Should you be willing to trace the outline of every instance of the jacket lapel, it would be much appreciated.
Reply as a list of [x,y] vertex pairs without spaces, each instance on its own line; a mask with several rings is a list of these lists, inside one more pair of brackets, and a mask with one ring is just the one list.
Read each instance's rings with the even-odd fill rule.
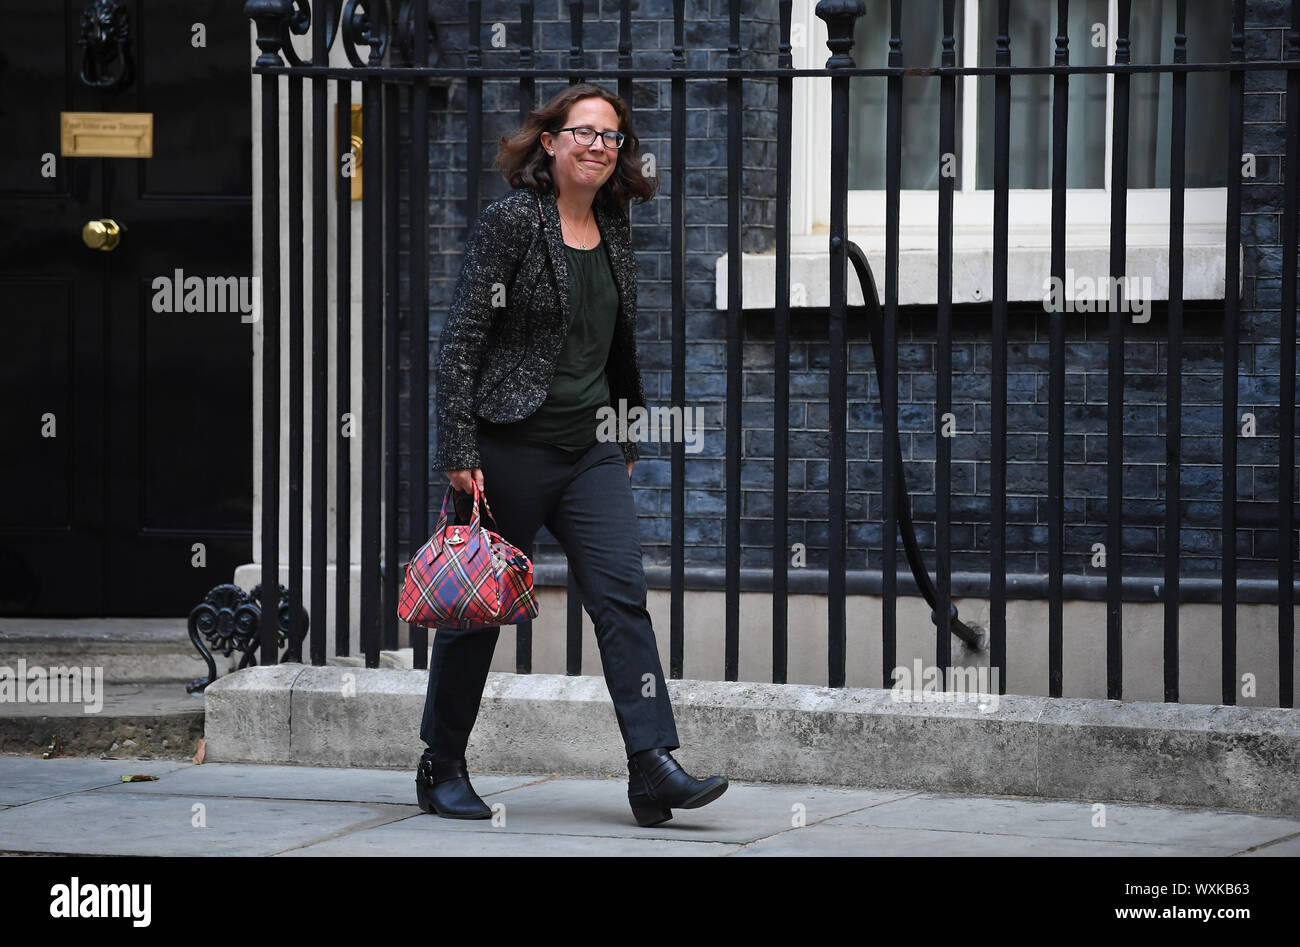
[[557,285],[562,321],[566,331],[570,320],[570,310],[567,262],[555,192],[538,193],[546,235],[546,243]]
[[[571,318],[567,261],[555,192],[539,194],[548,251],[556,279],[562,317],[566,332]],[[606,243],[619,298],[619,318],[623,317],[629,286],[628,259],[631,251],[628,235],[619,221],[597,204],[594,208],[595,221],[602,241]]]
[[629,283],[630,278],[629,265],[631,256],[630,235],[620,219],[613,216],[597,204],[595,208],[595,218],[601,234],[602,242],[605,242],[617,289],[619,301],[618,319],[622,319],[626,311],[626,301],[630,290]]

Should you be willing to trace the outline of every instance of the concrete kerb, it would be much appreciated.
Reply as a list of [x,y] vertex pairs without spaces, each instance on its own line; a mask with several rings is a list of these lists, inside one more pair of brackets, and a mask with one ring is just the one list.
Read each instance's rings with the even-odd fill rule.
[[306,666],[294,664],[277,664],[237,670],[210,683],[205,691],[205,760],[238,760],[250,762],[288,762],[292,760],[291,745],[292,724],[291,697],[295,682]]
[[[722,773],[739,780],[1175,804],[1300,814],[1300,710],[1004,695],[981,708],[972,701],[898,701],[888,689],[670,679],[669,686],[682,748],[674,754],[695,775]],[[207,760],[413,769],[424,746],[418,734],[427,685],[426,671],[285,664],[244,669],[220,678],[206,689]],[[466,754],[471,770],[585,776],[626,776],[626,759],[604,677],[492,672]]]

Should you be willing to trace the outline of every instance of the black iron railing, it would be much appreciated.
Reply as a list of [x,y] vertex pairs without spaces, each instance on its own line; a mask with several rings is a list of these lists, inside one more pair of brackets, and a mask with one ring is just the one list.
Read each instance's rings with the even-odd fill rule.
[[[381,649],[397,646],[399,446],[405,448],[413,485],[407,502],[407,534],[418,541],[428,533],[429,117],[432,88],[463,83],[466,122],[464,220],[478,217],[483,171],[481,165],[485,84],[517,88],[520,117],[536,105],[536,81],[616,80],[619,94],[631,104],[637,81],[666,80],[670,94],[671,405],[686,404],[686,93],[689,82],[726,85],[727,169],[725,541],[728,550],[740,549],[742,415],[742,114],[746,81],[774,81],[777,94],[772,681],[784,682],[788,673],[788,462],[790,417],[790,198],[794,78],[829,77],[830,97],[828,552],[829,685],[845,684],[848,266],[852,258],[871,311],[875,280],[848,237],[850,83],[882,77],[887,85],[884,301],[873,329],[885,445],[897,445],[900,182],[904,83],[938,81],[940,152],[955,153],[956,88],[968,76],[992,76],[995,83],[989,544],[990,662],[1006,678],[1007,490],[1008,198],[1011,89],[1018,76],[1052,76],[1050,274],[1066,280],[1066,156],[1072,146],[1066,111],[1071,79],[1079,75],[1113,73],[1110,278],[1125,276],[1130,79],[1135,74],[1172,74],[1164,602],[1164,699],[1178,700],[1182,294],[1188,72],[1218,72],[1228,86],[1226,276],[1223,320],[1222,689],[1224,703],[1236,703],[1238,331],[1244,76],[1252,70],[1285,70],[1286,171],[1282,215],[1277,583],[1278,681],[1281,706],[1292,706],[1297,164],[1300,163],[1300,2],[1292,2],[1280,60],[1246,61],[1244,0],[1234,0],[1222,29],[1232,31],[1230,62],[1188,63],[1185,0],[1178,1],[1172,63],[1130,63],[1131,0],[1120,0],[1113,65],[1071,65],[1067,0],[1058,2],[1054,63],[1049,66],[1013,66],[1009,35],[1010,0],[998,0],[994,66],[956,66],[953,0],[942,0],[943,40],[939,67],[904,67],[901,0],[890,0],[889,64],[859,68],[852,57],[860,0],[820,0],[816,14],[826,23],[830,56],[822,68],[793,67],[790,1],[778,2],[781,37],[773,69],[742,60],[740,2],[730,2],[725,68],[687,68],[685,0],[674,0],[671,63],[665,68],[634,68],[629,0],[619,4],[619,43],[616,69],[587,69],[582,2],[571,3],[569,67],[537,68],[532,43],[534,3],[520,2],[518,64],[484,66],[480,39],[484,26],[479,2],[468,2],[463,65],[430,64],[437,30],[429,24],[428,0],[247,0],[260,48],[262,301],[261,586],[269,600],[279,586],[279,449],[288,428],[290,656],[302,638],[297,607],[305,569],[324,577],[329,533],[338,557],[336,653],[347,654],[349,614],[350,485],[359,476],[360,488],[360,637],[367,666],[377,666]],[[1123,310],[1111,309],[1108,323],[1106,576],[1108,697],[1121,698],[1125,398]],[[1062,695],[1064,567],[1066,315],[1050,313],[1047,516],[1048,693]],[[936,666],[950,667],[950,634],[973,640],[976,634],[955,618],[951,564],[952,441],[937,436],[933,586],[913,540],[906,543],[917,586],[932,601]],[[896,666],[899,525],[910,525],[902,468],[887,448],[882,469],[882,686],[889,687]],[[937,226],[936,418],[952,407],[953,176],[940,176]],[[684,443],[671,444],[670,674],[681,677],[684,657]],[[338,170],[362,162],[361,337],[354,343],[349,265],[351,181]],[[305,330],[314,392],[325,392],[332,363],[339,416],[314,396],[310,423],[312,508],[304,511],[302,404]],[[725,662],[726,679],[738,679],[740,556],[726,558]],[[330,87],[336,87],[340,115],[347,116],[354,82],[361,83],[364,156],[343,130],[333,142],[325,132]],[[303,83],[309,85],[313,219],[309,265],[303,258]],[[578,673],[580,605],[569,581],[569,671]],[[399,352],[398,288],[409,284],[410,338],[408,357]],[[400,445],[397,389],[409,384],[412,421],[408,443]],[[337,453],[333,522],[328,522],[326,444],[332,437]],[[311,621],[310,661],[326,662],[327,624]],[[326,218],[331,184],[337,213],[336,264],[328,256]],[[279,331],[289,321],[287,399],[280,389]],[[516,639],[520,671],[531,670],[531,627],[523,624]],[[261,633],[262,663],[275,662],[276,627],[267,622]],[[279,151],[280,97],[288,95],[288,156]],[[350,390],[351,344],[361,345],[361,392]],[[309,614],[326,614],[326,583],[313,581]],[[289,35],[313,34],[310,61],[300,61]],[[329,352],[328,294],[338,301],[335,349]],[[424,667],[427,636],[411,629],[416,667]],[[336,37],[351,66],[327,65]],[[354,434],[361,438],[361,471],[349,469]],[[312,540],[305,564],[300,542],[308,514]],[[289,279],[288,312],[280,312],[281,272]],[[303,281],[310,273],[312,314],[303,313]],[[288,190],[289,221],[282,228],[278,200]],[[409,144],[399,144],[399,121],[405,108]],[[282,229],[288,230],[287,266],[280,253]],[[403,203],[410,209],[406,228],[398,227]]]

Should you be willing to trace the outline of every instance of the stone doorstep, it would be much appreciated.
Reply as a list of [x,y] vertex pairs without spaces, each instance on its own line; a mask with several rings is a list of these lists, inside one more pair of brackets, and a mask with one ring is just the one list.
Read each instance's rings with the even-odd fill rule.
[[[21,658],[29,668],[68,666],[101,668],[105,682],[128,683],[183,683],[206,674],[206,664],[189,639],[187,621],[182,618],[82,618],[50,619],[0,618],[0,664],[14,669]],[[219,675],[236,668],[240,655],[225,657],[217,653],[214,657]]]
[[[1294,709],[1002,695],[981,710],[976,702],[899,701],[890,690],[767,683],[669,680],[681,748],[674,754],[693,775],[722,773],[739,780],[1188,805],[1300,815],[1300,712]],[[412,769],[424,746],[418,735],[427,686],[427,672],[401,669],[282,664],[238,671],[215,682],[206,693],[207,760]],[[625,777],[625,753],[603,677],[491,672],[466,754],[474,771]]]
[[[189,694],[184,685],[195,677],[206,673],[206,665],[180,679],[112,679],[112,668],[99,660],[103,656],[67,655],[60,660],[31,659],[21,655],[7,659],[16,670],[18,657],[24,657],[28,667],[99,666],[105,669],[101,705],[97,711],[89,711],[83,703],[0,701],[0,753],[43,754],[52,744],[58,747],[57,756],[104,756],[109,758],[190,759],[197,750],[197,741],[204,735],[205,699],[203,694]],[[330,658],[330,665],[364,667],[364,658]],[[230,673],[218,663],[218,674]]]
[[204,697],[185,693],[183,684],[167,683],[104,684],[101,708],[97,711],[88,711],[83,704],[49,703],[0,703],[0,752],[39,755],[52,745],[56,746],[55,755],[185,759],[192,757],[203,734]]
[[[101,668],[105,684],[134,685],[138,684],[181,685],[207,674],[207,666],[189,639],[185,619],[26,619],[0,618],[0,666],[16,669],[21,658],[28,668],[80,667]],[[412,650],[408,648],[396,651],[381,651],[380,667],[413,668]],[[218,678],[236,670],[243,654],[215,655]],[[328,656],[329,666],[365,667],[364,656]],[[6,713],[0,702],[0,717]]]
[[[15,669],[19,659],[25,660],[27,668],[37,667],[48,668],[63,667],[100,668],[105,681],[124,684],[139,683],[172,684],[183,687],[186,682],[207,675],[207,665],[192,647],[188,653],[176,649],[162,650],[145,647],[125,647],[114,651],[92,650],[88,648],[54,649],[47,645],[10,645],[0,652],[0,664]],[[236,661],[216,655],[218,675],[235,669]]]
[[[16,672],[23,661],[27,669],[92,668],[102,672],[102,707],[91,712],[81,703],[0,702],[0,752],[39,756],[53,743],[57,746],[56,755],[148,759],[190,759],[203,733],[204,697],[187,694],[184,684],[207,673],[206,666],[189,639],[185,618],[0,618],[0,664]],[[240,656],[225,657],[214,655],[219,676],[234,669]]]
[[[103,671],[103,706],[96,712],[88,712],[82,704],[0,702],[0,752],[39,755],[54,743],[58,748],[56,755],[154,759],[187,759],[193,756],[204,728],[204,696],[187,694],[184,684],[207,673],[206,665],[189,640],[186,619],[111,618],[28,619],[0,617],[0,665],[16,673],[22,661],[26,668],[91,668]],[[234,671],[242,655],[214,655],[219,678]],[[410,648],[404,661],[394,651],[381,653],[381,667],[411,667]],[[364,657],[329,657],[330,665],[364,668]]]

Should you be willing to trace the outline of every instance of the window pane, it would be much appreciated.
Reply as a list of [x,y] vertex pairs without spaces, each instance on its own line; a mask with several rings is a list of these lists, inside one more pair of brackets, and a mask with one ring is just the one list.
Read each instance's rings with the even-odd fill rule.
[[[1156,74],[1134,74],[1130,84],[1129,165],[1129,188],[1169,188],[1170,137],[1172,113],[1172,73]],[[1228,79],[1225,73],[1187,73],[1186,187],[1226,187],[1226,132]],[[1173,38],[1176,27],[1176,0],[1133,0],[1131,32],[1131,62],[1173,62]],[[1226,62],[1230,54],[1231,12],[1229,4],[1189,3],[1187,13],[1187,62]]]
[[[1009,188],[1051,188],[1052,100],[1052,77],[1048,75],[1012,76],[1011,87]],[[1101,73],[1070,76],[1068,98],[1068,126],[1067,187],[1102,188],[1105,182],[1106,118],[1106,76]],[[1055,56],[1056,5],[1034,0],[1011,0],[1009,18],[1011,65],[1053,65]],[[1073,0],[1069,6],[1068,32],[1070,64],[1105,65],[1106,47],[1092,42],[1104,43],[1107,9],[1106,0]],[[992,189],[994,180],[995,78],[983,75],[977,80],[979,125],[977,160],[977,188]],[[998,24],[996,0],[984,0],[980,3],[979,66],[995,65]]]
[[[938,189],[939,173],[940,80],[937,76],[902,79],[901,186],[905,189]],[[850,128],[849,189],[884,190],[885,186],[887,79],[870,77],[850,81]],[[904,66],[937,66],[941,64],[943,29],[943,0],[910,0],[902,8],[901,41]],[[890,23],[889,0],[865,0],[866,14],[856,22],[852,55],[859,67],[888,66]],[[954,19],[955,63],[962,66],[962,1],[957,0]],[[956,79],[955,138],[958,149],[961,141],[962,80]],[[955,185],[961,186],[959,173]]]

